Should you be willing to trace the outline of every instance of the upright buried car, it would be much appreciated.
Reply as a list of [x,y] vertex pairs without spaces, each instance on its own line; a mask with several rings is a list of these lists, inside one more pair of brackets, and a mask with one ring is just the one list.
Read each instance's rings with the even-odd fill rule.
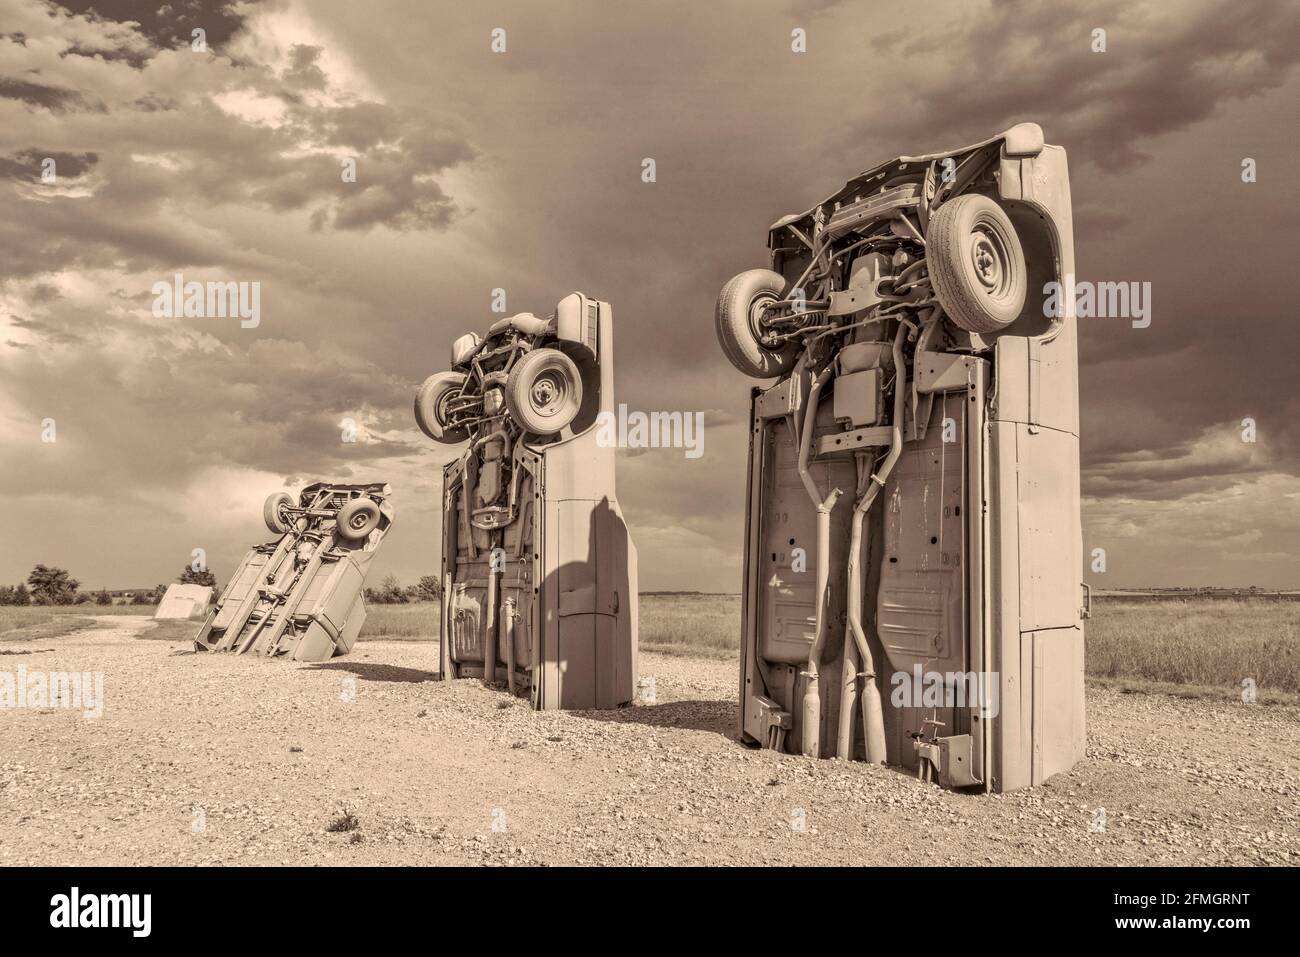
[[615,496],[615,448],[597,442],[597,417],[614,409],[612,311],[610,305],[573,292],[545,320],[526,312],[495,322],[484,339],[469,333],[453,342],[450,371],[429,376],[416,395],[415,418],[423,431],[438,442],[470,444],[462,455],[444,467],[441,674],[448,678],[473,677],[505,682],[511,692],[527,690],[535,709],[613,708],[631,702],[636,684],[637,622],[636,555]]
[[318,483],[304,488],[296,502],[288,492],[273,493],[265,502],[263,516],[268,528],[279,536],[276,541],[253,547],[235,572],[195,640],[196,650],[249,652],[301,661],[323,661],[349,652],[366,618],[362,590],[369,565],[393,521],[387,484],[349,485]]
[[784,217],[770,228],[771,266],[736,275],[722,290],[715,315],[721,347],[740,372],[779,382],[752,394],[741,665],[741,733],[747,742],[812,756],[854,758],[908,766],[949,786],[1003,791],[1031,784],[1072,766],[1084,753],[1083,649],[1076,328],[1073,314],[1045,314],[1043,287],[1073,273],[1071,205],[1064,149],[1044,144],[1041,128],[1026,122],[986,141],[953,151],[898,159],[869,170],[805,213]]

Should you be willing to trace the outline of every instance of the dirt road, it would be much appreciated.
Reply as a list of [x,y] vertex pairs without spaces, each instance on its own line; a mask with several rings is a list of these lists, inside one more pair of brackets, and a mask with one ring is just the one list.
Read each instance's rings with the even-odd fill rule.
[[[112,617],[92,631],[0,647],[0,670],[103,672],[104,713],[89,720],[79,711],[52,708],[0,709],[0,864],[813,864],[1300,864],[1300,708],[1238,705],[1091,689],[1088,761],[1044,786],[998,797],[949,793],[892,770],[751,751],[734,740],[735,668],[731,661],[642,655],[641,674],[656,677],[657,702],[616,713],[539,713],[474,681],[434,683],[435,644],[370,641],[348,658],[317,666],[188,653],[187,643],[138,639],[153,626],[144,618]],[[1105,808],[1105,830],[1093,831],[1098,808]]]

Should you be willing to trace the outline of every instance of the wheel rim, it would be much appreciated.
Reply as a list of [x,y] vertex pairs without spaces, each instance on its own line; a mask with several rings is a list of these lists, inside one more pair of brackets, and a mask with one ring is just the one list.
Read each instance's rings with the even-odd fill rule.
[[290,523],[290,519],[287,510],[289,503],[282,503],[276,508],[276,514],[278,519],[281,524],[286,526]]
[[366,510],[361,510],[352,516],[349,522],[350,527],[355,530],[361,530],[368,524],[370,517]]
[[748,315],[750,330],[755,340],[761,348],[774,352],[780,346],[771,343],[762,325],[762,317],[769,305],[777,301],[776,297],[769,293],[763,293],[754,297],[749,306]]
[[438,398],[435,404],[435,417],[439,425],[445,430],[451,430],[452,428],[448,418],[447,406],[455,390],[451,389],[446,389]]
[[1011,258],[1004,238],[999,231],[986,224],[980,223],[972,229],[968,250],[970,263],[977,282],[987,295],[995,299],[1001,299],[1006,297],[1014,279],[1011,266]]
[[539,416],[547,418],[555,416],[566,404],[570,391],[566,378],[557,372],[548,370],[537,377],[528,391],[529,406],[532,412]]

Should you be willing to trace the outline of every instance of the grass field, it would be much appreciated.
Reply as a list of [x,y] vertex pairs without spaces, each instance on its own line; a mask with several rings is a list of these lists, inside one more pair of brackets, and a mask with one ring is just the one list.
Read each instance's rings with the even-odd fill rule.
[[0,606],[0,641],[16,641],[52,638],[95,625],[90,616],[113,615],[153,615],[155,606],[138,606],[120,605],[100,606],[92,604],[58,606]]
[[[1244,678],[1252,678],[1259,689],[1300,694],[1300,602],[1195,600],[1163,602],[1098,601],[1087,627],[1086,664],[1088,675],[1105,679],[1131,679],[1170,684],[1239,689]],[[735,595],[650,595],[640,597],[640,648],[646,651],[727,658],[739,653],[740,597]],[[428,641],[437,635],[439,623],[436,603],[371,606],[361,637]]]
[[363,640],[369,638],[380,638],[388,640],[432,640],[438,637],[440,626],[440,605],[435,602],[417,602],[419,603],[382,605],[367,604],[367,617],[359,636]]
[[[740,596],[716,595],[655,595],[640,597],[640,645],[643,650],[698,655],[732,656],[739,650]],[[431,640],[437,637],[440,625],[438,603],[427,602],[398,605],[368,605],[366,622],[360,634],[360,639],[379,638],[390,640]]]
[[[1260,691],[1300,694],[1300,603],[1253,600],[1199,600],[1159,602],[1129,602],[1110,600],[1096,603],[1087,628],[1087,674],[1104,681],[1133,680],[1174,685],[1240,689],[1243,679],[1251,678]],[[726,658],[737,655],[739,641],[740,597],[734,595],[645,595],[640,598],[640,648],[645,651]],[[0,607],[0,642],[53,638],[93,624],[89,615],[153,614],[152,606],[84,606]],[[371,605],[360,638],[427,642],[438,637],[440,608],[435,602],[400,605]],[[186,622],[145,633],[142,637],[179,638],[198,625]]]
[[653,595],[640,597],[640,647],[644,650],[667,653],[735,657],[739,651],[741,603],[739,595]]
[[1095,604],[1093,618],[1087,623],[1087,673],[1102,678],[1136,678],[1176,684],[1240,687],[1243,679],[1252,678],[1259,689],[1300,693],[1300,602],[1194,600],[1185,602],[1104,602]]

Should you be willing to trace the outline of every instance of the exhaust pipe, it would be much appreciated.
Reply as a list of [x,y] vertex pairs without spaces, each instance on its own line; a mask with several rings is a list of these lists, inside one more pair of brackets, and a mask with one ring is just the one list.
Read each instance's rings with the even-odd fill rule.
[[507,684],[509,692],[513,697],[516,691],[515,662],[515,615],[516,599],[512,597],[506,599],[503,603],[501,622],[503,655],[506,663]]
[[483,680],[489,684],[495,683],[496,677],[497,641],[497,574],[493,557],[490,551],[488,562],[488,574],[484,621],[482,631],[484,642]]
[[[897,331],[892,348],[895,370],[894,404],[890,450],[871,479],[867,489],[855,506],[852,518],[850,546],[847,566],[848,584],[848,624],[860,662],[863,685],[861,698],[863,730],[868,763],[885,763],[886,751],[882,703],[877,683],[873,657],[862,626],[861,613],[864,569],[859,569],[864,519],[901,456],[908,383],[902,348],[904,339],[911,324],[904,320]],[[841,731],[838,754],[842,757],[850,757],[847,731]],[[845,669],[848,670],[850,657],[846,641]]]
[[[859,657],[856,644],[852,638],[851,631],[846,625],[845,641],[841,673],[841,690],[836,747],[836,757],[848,760],[852,760],[852,718],[857,702],[857,688]],[[849,571],[852,575],[852,566]]]
[[799,452],[798,471],[817,513],[816,599],[817,605],[814,641],[802,676],[806,680],[802,703],[801,752],[804,756],[817,757],[820,751],[820,717],[819,662],[825,638],[829,580],[829,546],[831,513],[842,491],[834,487],[824,500],[819,497],[818,490],[808,471],[808,460],[821,390],[834,369],[828,366],[816,379],[810,390]]

